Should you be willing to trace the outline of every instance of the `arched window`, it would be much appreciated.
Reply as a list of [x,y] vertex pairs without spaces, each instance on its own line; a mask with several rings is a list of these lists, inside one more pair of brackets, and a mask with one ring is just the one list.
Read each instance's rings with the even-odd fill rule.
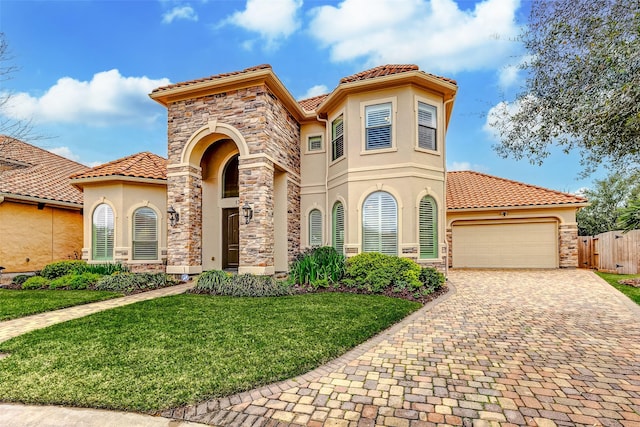
[[334,205],[332,214],[333,232],[332,240],[333,246],[339,254],[344,254],[344,237],[345,231],[344,210],[343,206],[341,202],[336,202]]
[[223,198],[238,197],[239,195],[239,180],[238,182],[239,175],[238,171],[239,161],[239,155],[236,155],[230,159],[225,166],[223,174]]
[[309,246],[322,246],[322,228],[323,230],[322,221],[322,215],[319,209],[313,209],[309,214]]
[[133,215],[133,251],[133,260],[158,260],[158,247],[157,216],[155,211],[148,207],[141,207],[136,210]]
[[92,260],[102,260],[106,261],[113,260],[114,238],[114,217],[112,208],[107,204],[104,203],[97,206],[94,211],[92,219]]
[[381,191],[377,191],[368,196],[363,205],[363,252],[378,252],[389,255],[397,255],[398,238],[397,221],[397,205],[395,200],[391,194]]
[[419,232],[420,258],[438,258],[438,237],[437,232],[438,228],[437,223],[437,207],[434,199],[430,196],[426,196],[421,199],[419,209]]

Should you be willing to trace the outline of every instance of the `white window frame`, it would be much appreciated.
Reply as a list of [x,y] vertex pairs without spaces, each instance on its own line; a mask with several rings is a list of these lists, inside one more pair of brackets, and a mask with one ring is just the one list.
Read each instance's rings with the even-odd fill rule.
[[[131,228],[132,232],[131,237],[132,241],[131,254],[131,259],[135,261],[158,261],[160,253],[159,248],[159,237],[158,222],[159,215],[155,210],[148,206],[140,206],[134,210],[131,216]],[[136,225],[136,216],[142,209],[150,211],[154,215],[153,234],[154,239],[146,239],[138,238],[137,233],[142,230],[137,230]],[[155,244],[155,257],[141,257],[137,255],[136,250],[137,243],[141,245],[147,244],[151,242]],[[149,245],[150,248],[153,245]]]
[[[398,202],[392,194],[386,191],[379,190],[371,193],[364,199],[362,206],[362,252],[377,252],[389,255],[398,255],[400,230],[399,223],[399,211]],[[392,208],[394,212],[385,212],[384,208]],[[394,232],[394,238],[388,237]]]
[[[346,136],[345,138],[346,131],[345,127],[346,123],[344,111],[342,111],[329,121],[330,131],[331,144],[329,156],[330,156],[330,164],[335,163],[345,158],[346,158]],[[342,155],[334,159],[333,155],[334,153],[334,141],[338,140],[334,137],[333,130],[334,126],[334,122],[339,119],[343,120],[342,121]]]
[[[91,217],[92,234],[91,235],[91,260],[102,261],[113,261],[115,253],[115,226],[116,218],[115,211],[111,205],[103,201],[94,207]],[[96,217],[99,209],[104,208],[110,212],[110,219],[108,215],[106,219],[107,227],[107,232],[106,251],[108,251],[109,246],[108,238],[109,233],[111,236],[111,254],[103,257],[96,256],[96,245],[97,241],[96,237]],[[111,226],[109,229],[109,221]]]
[[319,208],[313,208],[308,215],[308,243],[310,247],[318,247],[323,245],[323,230],[324,226],[323,222],[322,213]]
[[[439,136],[440,123],[439,118],[440,114],[438,106],[434,105],[433,101],[420,97],[416,97],[415,104],[415,136],[416,140],[415,145],[415,150],[431,154],[440,154],[441,150],[441,144]],[[429,109],[433,110],[433,114],[435,115],[435,119],[432,123],[433,127],[427,126],[435,131],[435,149],[424,148],[420,146],[420,114],[421,104]]]
[[[397,120],[397,97],[389,97],[387,98],[381,98],[360,103],[361,129],[362,133],[361,142],[361,155],[368,155],[393,152],[397,151],[397,140],[396,136]],[[367,109],[370,107],[381,106],[389,103],[391,107],[390,116],[390,124],[391,129],[390,134],[391,142],[389,147],[381,148],[367,148]]]
[[[305,153],[312,154],[321,153],[325,152],[324,141],[324,137],[322,133],[316,133],[312,134],[308,134],[306,140]],[[315,149],[311,149],[311,139],[314,138],[319,138],[320,142],[320,147]]]

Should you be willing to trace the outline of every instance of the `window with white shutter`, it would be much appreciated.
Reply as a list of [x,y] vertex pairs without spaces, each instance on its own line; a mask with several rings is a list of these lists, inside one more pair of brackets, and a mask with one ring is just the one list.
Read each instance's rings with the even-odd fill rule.
[[344,210],[343,206],[341,202],[335,202],[333,209],[333,246],[339,254],[344,254],[344,245],[345,225]]
[[385,104],[372,105],[365,107],[365,120],[366,150],[373,150],[393,147],[392,146],[392,103],[383,103]]
[[318,151],[322,150],[322,136],[320,135],[316,135],[312,136],[308,136],[308,151]]
[[313,209],[309,214],[309,242],[310,246],[315,247],[322,245],[322,215],[319,209]]
[[92,259],[106,261],[113,260],[114,238],[114,216],[112,208],[108,205],[104,203],[97,206],[94,211],[92,221]]
[[397,219],[397,204],[393,196],[388,193],[382,191],[378,191],[368,196],[363,205],[363,216],[362,220],[363,226],[363,252],[378,252],[389,255],[397,255],[398,240]]
[[424,196],[420,202],[419,211],[419,232],[420,258],[438,258],[437,229],[437,207],[433,198],[429,196]]
[[158,244],[157,221],[157,215],[151,208],[145,207],[141,207],[134,212],[133,217],[133,260],[158,260]]
[[332,161],[336,160],[340,158],[344,155],[344,127],[343,116],[341,115],[332,122]]
[[435,107],[422,102],[418,102],[418,147],[427,150],[437,150],[436,137],[436,109]]

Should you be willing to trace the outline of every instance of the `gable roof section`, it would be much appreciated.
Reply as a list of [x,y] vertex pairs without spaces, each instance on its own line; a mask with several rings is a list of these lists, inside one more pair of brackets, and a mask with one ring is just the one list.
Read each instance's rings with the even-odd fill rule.
[[297,101],[305,111],[314,111],[324,100],[329,94],[324,94],[322,95],[317,96],[310,98],[309,98]]
[[[359,81],[396,74],[413,71],[419,71],[419,67],[414,64],[386,64],[345,77],[340,80],[340,84]],[[424,72],[421,73],[452,84],[457,85],[455,80]]]
[[87,167],[81,164],[37,147],[7,136],[0,136],[0,195],[35,202],[72,207],[82,207],[83,199],[82,192],[72,186],[69,178],[71,174],[86,171]]
[[161,180],[166,181],[167,177],[167,159],[150,152],[141,152],[97,166],[88,170],[72,175],[71,178],[75,183],[89,181],[100,181],[103,179],[126,178],[134,180]]
[[587,200],[581,197],[519,182],[472,171],[456,171],[447,173],[446,193],[447,205],[447,210],[456,210],[507,207],[521,207],[559,205],[577,205],[582,206],[586,205]]
[[270,70],[272,69],[271,65],[267,64],[263,64],[251,67],[242,70],[218,74],[203,78],[186,81],[157,88],[152,91],[153,95],[163,92],[172,90],[178,88],[192,86],[200,83],[204,83],[222,79],[228,77],[237,76],[250,73],[255,71],[264,70]]

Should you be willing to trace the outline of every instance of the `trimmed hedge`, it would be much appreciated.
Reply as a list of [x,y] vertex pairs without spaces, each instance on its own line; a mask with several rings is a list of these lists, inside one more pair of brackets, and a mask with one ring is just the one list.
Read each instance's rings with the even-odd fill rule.
[[102,277],[100,274],[86,272],[81,274],[73,273],[54,279],[51,282],[48,288],[53,290],[58,289],[84,290],[97,283]]
[[50,283],[50,280],[44,277],[40,276],[32,276],[25,281],[22,285],[22,289],[27,290],[43,289],[49,287]]
[[71,274],[81,274],[87,272],[102,275],[110,275],[115,273],[126,272],[130,271],[128,267],[120,263],[87,264],[85,261],[79,260],[66,260],[64,261],[55,262],[45,266],[40,273],[41,276],[51,280]]
[[180,282],[169,275],[162,273],[130,273],[126,272],[103,277],[95,284],[94,289],[99,290],[118,292],[131,293],[162,288],[175,285]]
[[423,285],[420,279],[421,269],[419,265],[410,259],[387,255],[375,252],[369,253],[362,253],[347,260],[346,272],[343,282],[346,286],[364,290],[375,293],[380,293],[390,287],[400,287],[412,290],[418,289]]
[[280,282],[270,276],[262,276],[250,274],[231,275],[218,270],[212,270],[202,273],[198,278],[195,287],[189,292],[200,294],[222,295],[226,296],[243,297],[268,297],[290,295],[291,291],[290,286],[284,282]]

